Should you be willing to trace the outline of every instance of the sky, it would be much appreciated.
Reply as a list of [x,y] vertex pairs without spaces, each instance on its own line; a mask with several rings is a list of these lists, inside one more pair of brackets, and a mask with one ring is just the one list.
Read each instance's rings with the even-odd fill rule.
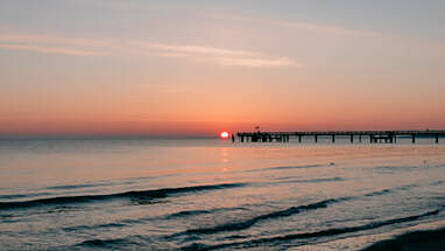
[[1,0],[0,6],[0,135],[35,135],[108,134],[170,136],[215,136],[220,130],[253,130],[256,125],[263,130],[320,130],[445,129],[445,14],[445,1],[381,0],[296,1],[288,0],[229,0],[225,1],[167,0],[159,1],[141,0]]

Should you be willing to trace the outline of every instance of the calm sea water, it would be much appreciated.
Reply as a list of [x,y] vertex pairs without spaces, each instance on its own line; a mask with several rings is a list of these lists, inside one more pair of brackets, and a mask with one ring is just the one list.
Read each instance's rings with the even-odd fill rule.
[[397,145],[348,144],[348,139],[339,140],[333,145],[326,139],[315,145],[308,140],[304,143],[233,144],[219,140],[178,140],[132,139],[60,140],[0,140],[0,250],[20,250],[151,249],[160,250],[189,249],[320,250],[357,250],[380,240],[415,229],[427,228],[431,229],[445,227],[445,144],[432,144],[433,139],[418,139],[415,145],[410,144],[410,139],[400,139]]

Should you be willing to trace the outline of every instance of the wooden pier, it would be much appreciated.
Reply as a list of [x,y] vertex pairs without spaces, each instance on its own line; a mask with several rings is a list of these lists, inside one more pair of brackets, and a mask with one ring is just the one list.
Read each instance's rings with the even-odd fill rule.
[[262,132],[258,131],[254,132],[238,132],[236,135],[240,143],[249,142],[288,142],[293,139],[301,144],[303,137],[313,137],[315,143],[318,143],[319,137],[330,137],[332,142],[335,143],[337,136],[349,137],[350,143],[354,143],[354,139],[358,138],[358,142],[361,143],[363,138],[365,137],[369,138],[369,143],[388,143],[393,144],[397,143],[397,138],[404,137],[404,138],[409,137],[412,143],[416,143],[416,137],[425,137],[432,138],[437,145],[440,137],[445,137],[445,130],[396,130],[392,131],[307,131],[285,132]]

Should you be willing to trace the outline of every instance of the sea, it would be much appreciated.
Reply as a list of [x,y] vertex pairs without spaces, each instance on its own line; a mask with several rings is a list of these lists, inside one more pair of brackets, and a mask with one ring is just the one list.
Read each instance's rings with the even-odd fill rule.
[[361,250],[387,239],[393,239],[405,234],[425,230],[434,231],[445,228],[445,138],[437,145],[432,138],[419,138],[413,145],[410,138],[401,138],[394,144],[349,143],[349,138],[339,138],[333,145],[329,138],[319,138],[318,144],[308,137],[301,144],[293,140],[285,143],[233,143],[229,140],[213,139],[161,139],[141,137],[102,138],[8,138],[0,140],[0,250]]

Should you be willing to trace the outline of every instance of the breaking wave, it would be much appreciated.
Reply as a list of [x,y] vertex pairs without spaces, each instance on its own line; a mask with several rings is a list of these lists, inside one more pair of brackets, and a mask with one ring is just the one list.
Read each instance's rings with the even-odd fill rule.
[[38,206],[84,203],[114,199],[129,199],[149,201],[153,199],[165,198],[172,195],[183,193],[188,193],[204,191],[241,187],[245,185],[244,183],[226,183],[228,184],[205,185],[187,187],[171,188],[166,188],[151,190],[131,191],[120,193],[100,195],[92,195],[70,196],[47,198],[24,201],[4,202],[0,202],[0,209],[9,209],[26,208]]

